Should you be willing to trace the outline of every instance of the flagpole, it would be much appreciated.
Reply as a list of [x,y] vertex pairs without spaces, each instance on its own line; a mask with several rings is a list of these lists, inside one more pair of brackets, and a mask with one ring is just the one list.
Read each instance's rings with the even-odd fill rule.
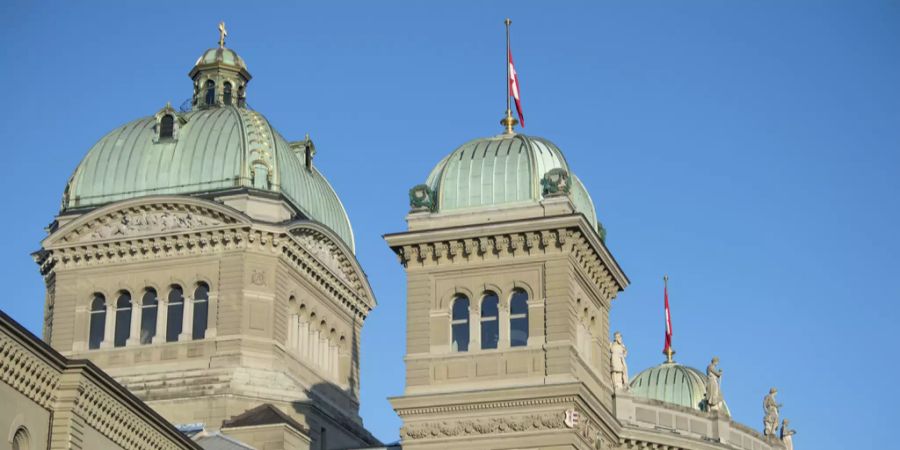
[[673,356],[675,352],[671,345],[671,320],[668,300],[667,289],[668,275],[664,275],[664,290],[665,302],[666,324],[666,345],[663,352],[666,356],[666,363],[673,364]]
[[506,113],[504,118],[501,123],[506,129],[506,134],[513,134],[513,128],[517,122],[512,116],[510,96],[510,30],[511,20],[507,17],[504,22],[506,27],[506,78],[505,82],[506,100]]

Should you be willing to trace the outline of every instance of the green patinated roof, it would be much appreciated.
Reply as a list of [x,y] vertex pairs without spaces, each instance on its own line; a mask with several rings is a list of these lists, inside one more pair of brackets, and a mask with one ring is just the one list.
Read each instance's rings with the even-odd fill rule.
[[216,63],[220,63],[228,65],[233,65],[241,68],[246,69],[246,65],[240,56],[238,56],[236,52],[228,48],[221,47],[217,48],[212,48],[207,50],[200,56],[194,66],[213,64]]
[[78,166],[69,182],[63,204],[63,210],[96,206],[140,196],[202,193],[238,187],[252,188],[251,165],[263,152],[267,155],[269,165],[273,168],[272,183],[266,190],[280,193],[306,216],[329,227],[353,250],[354,240],[350,222],[338,197],[325,178],[313,167],[307,169],[301,155],[295,154],[286,140],[257,112],[231,106],[222,106],[178,115],[185,121],[178,130],[175,140],[154,142],[156,117],[147,117],[130,122],[112,131],[93,146]]
[[[694,368],[674,363],[664,363],[657,366],[644,370],[632,379],[630,383],[630,391],[636,397],[641,397],[703,411],[707,409],[705,404],[706,388],[706,375]],[[723,407],[727,413],[727,404]]]
[[433,169],[426,182],[436,194],[437,211],[448,211],[533,203],[542,200],[541,178],[551,169],[560,168],[570,173],[570,197],[576,208],[596,227],[597,223],[596,211],[589,194],[578,178],[572,173],[560,149],[554,144],[546,139],[518,134],[504,134],[497,136],[472,140],[462,145],[445,158]]

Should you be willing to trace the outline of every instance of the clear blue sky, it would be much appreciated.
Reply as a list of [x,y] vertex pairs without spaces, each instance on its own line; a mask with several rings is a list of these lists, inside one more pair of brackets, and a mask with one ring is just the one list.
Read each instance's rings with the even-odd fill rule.
[[669,273],[677,361],[703,368],[711,355],[720,355],[725,398],[736,419],[758,429],[762,422],[762,398],[770,386],[779,386],[784,414],[798,430],[798,449],[875,448],[894,438],[899,403],[897,342],[900,258],[900,44],[900,2],[799,1],[638,1],[573,3],[483,2],[429,4],[368,2],[282,5],[241,2],[2,2],[0,10],[0,78],[4,102],[0,130],[6,167],[0,181],[5,200],[0,228],[0,265],[4,295],[0,307],[32,330],[40,331],[44,286],[31,256],[57,210],[66,180],[89,147],[110,129],[190,97],[189,69],[203,50],[216,44],[216,23],[225,19],[230,33],[228,44],[243,56],[254,76],[247,100],[290,140],[310,132],[319,150],[316,162],[338,191],[354,224],[360,260],[380,302],[363,329],[362,414],[366,425],[384,440],[396,439],[399,423],[385,398],[403,392],[404,274],[380,235],[404,230],[408,188],[422,181],[440,158],[468,139],[497,133],[504,106],[503,17],[513,18],[513,47],[521,82],[527,130],[557,142],[591,193],[608,232],[608,245],[633,283],[614,303],[612,324],[625,335],[632,373],[662,361],[662,274]]

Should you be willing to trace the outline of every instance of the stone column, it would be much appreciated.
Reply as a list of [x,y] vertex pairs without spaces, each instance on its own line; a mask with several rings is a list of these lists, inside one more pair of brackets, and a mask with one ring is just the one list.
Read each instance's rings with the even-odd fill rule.
[[140,334],[142,313],[141,315],[143,304],[137,299],[133,299],[131,307],[131,317],[129,337],[126,342],[126,346],[135,346],[140,344]]
[[216,327],[217,323],[217,315],[219,294],[211,289],[208,294],[207,307],[208,314],[207,315],[208,319],[207,328],[205,334],[206,339],[216,337],[217,333]]
[[510,314],[509,303],[501,301],[498,304],[498,321],[499,336],[498,349],[506,349],[510,348]]
[[115,325],[116,319],[116,302],[107,301],[106,310],[106,316],[104,334],[104,338],[100,345],[100,348],[112,348],[114,345]]
[[156,333],[152,340],[152,344],[165,343],[166,341],[167,322],[168,314],[168,306],[169,306],[167,298],[162,298],[158,298],[157,323]]
[[183,316],[182,331],[178,338],[178,342],[188,341],[192,340],[193,320],[193,295],[184,295],[183,302]]
[[287,326],[285,342],[285,346],[290,349],[295,350],[297,349],[296,344],[296,334],[298,327],[298,317],[295,313],[291,313],[288,318],[287,322]]
[[481,326],[480,306],[479,301],[473,301],[470,301],[469,316],[470,336],[469,351],[480,350],[481,346],[480,344],[481,340],[480,332]]

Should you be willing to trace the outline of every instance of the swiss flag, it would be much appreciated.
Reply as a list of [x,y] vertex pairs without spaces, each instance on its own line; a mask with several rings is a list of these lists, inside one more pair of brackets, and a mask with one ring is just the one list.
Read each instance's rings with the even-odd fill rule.
[[509,93],[514,99],[520,124],[524,129],[524,119],[521,105],[519,89],[520,86],[517,74],[514,65],[511,50],[508,50],[509,82]]

